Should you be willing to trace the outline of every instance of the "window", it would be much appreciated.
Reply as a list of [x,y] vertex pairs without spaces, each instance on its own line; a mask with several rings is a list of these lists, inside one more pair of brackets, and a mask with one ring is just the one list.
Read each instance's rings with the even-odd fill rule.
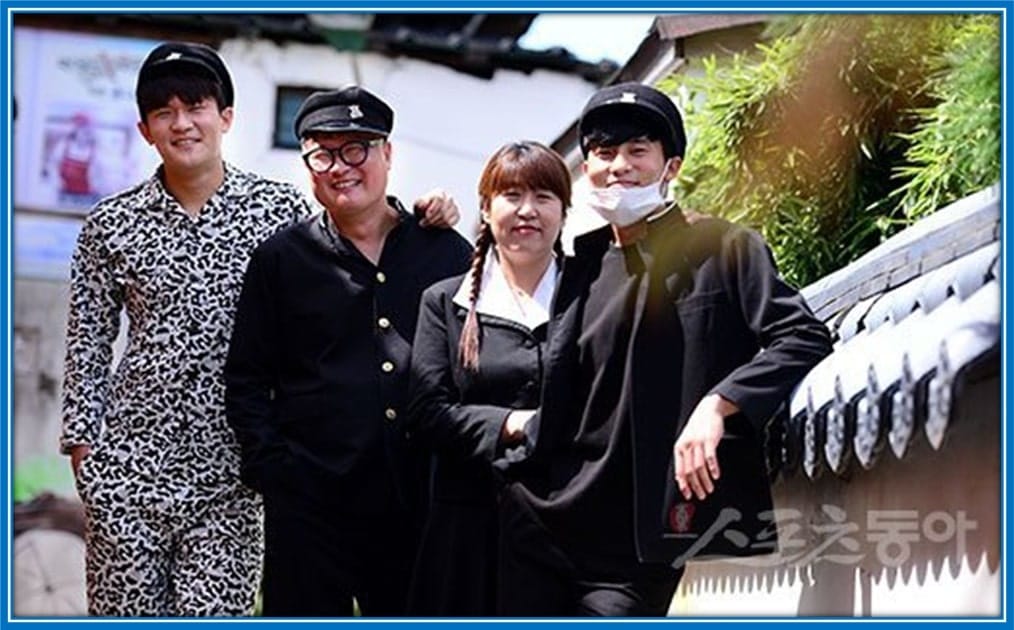
[[299,149],[299,142],[295,135],[293,128],[295,117],[302,102],[312,93],[323,88],[310,87],[278,86],[276,94],[275,127],[273,137],[273,147],[285,149]]

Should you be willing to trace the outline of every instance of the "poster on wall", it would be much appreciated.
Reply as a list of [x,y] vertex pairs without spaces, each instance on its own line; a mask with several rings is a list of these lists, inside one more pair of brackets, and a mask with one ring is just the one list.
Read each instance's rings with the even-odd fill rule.
[[136,128],[138,117],[134,95],[136,73],[145,56],[157,42],[148,40],[62,32],[15,27],[14,48],[15,119],[14,202],[17,209],[86,213],[97,200],[133,185],[149,175],[158,163],[157,155],[149,150]]

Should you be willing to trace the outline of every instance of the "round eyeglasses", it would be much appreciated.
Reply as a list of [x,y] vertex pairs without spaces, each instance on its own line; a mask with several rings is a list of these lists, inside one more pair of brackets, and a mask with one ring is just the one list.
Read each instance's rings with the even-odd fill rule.
[[302,158],[309,169],[314,172],[321,173],[329,171],[338,159],[349,167],[355,167],[364,163],[369,158],[369,148],[383,145],[386,141],[383,137],[370,140],[354,140],[346,142],[335,148],[317,147],[302,154]]

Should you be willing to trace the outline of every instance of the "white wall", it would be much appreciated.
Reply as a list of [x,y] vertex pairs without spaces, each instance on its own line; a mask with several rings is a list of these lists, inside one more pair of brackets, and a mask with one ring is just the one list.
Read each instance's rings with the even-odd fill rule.
[[524,138],[549,143],[576,117],[595,86],[577,77],[549,71],[521,72],[500,70],[488,81],[437,65],[405,58],[390,58],[377,54],[340,52],[325,45],[277,44],[265,41],[229,40],[219,50],[231,69],[236,87],[236,120],[224,143],[225,156],[237,165],[266,175],[295,182],[309,193],[308,179],[296,151],[271,149],[276,85],[309,86],[330,90],[357,81],[389,103],[396,112],[392,138],[394,162],[389,189],[406,203],[435,186],[453,193],[464,216],[458,230],[471,238],[478,216],[475,191],[478,178],[487,157],[503,143]]

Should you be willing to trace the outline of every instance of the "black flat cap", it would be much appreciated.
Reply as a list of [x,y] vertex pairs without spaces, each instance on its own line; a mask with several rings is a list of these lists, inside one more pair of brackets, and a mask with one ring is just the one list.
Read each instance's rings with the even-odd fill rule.
[[203,44],[187,42],[166,42],[153,49],[143,62],[138,74],[137,85],[170,75],[189,74],[202,74],[212,79],[221,85],[226,107],[233,107],[234,99],[233,84],[228,70],[224,62],[214,49]]
[[294,120],[295,135],[300,139],[312,133],[357,132],[373,133],[385,136],[389,135],[393,127],[394,112],[384,101],[364,88],[357,86],[349,86],[338,90],[312,93],[301,105]]
[[683,156],[686,144],[686,138],[682,117],[670,97],[655,88],[635,82],[628,82],[606,87],[593,94],[583,110],[579,124],[579,138],[582,151],[586,156],[588,151],[584,137],[598,124],[623,116],[627,116],[646,122],[660,131],[660,138],[667,156]]

